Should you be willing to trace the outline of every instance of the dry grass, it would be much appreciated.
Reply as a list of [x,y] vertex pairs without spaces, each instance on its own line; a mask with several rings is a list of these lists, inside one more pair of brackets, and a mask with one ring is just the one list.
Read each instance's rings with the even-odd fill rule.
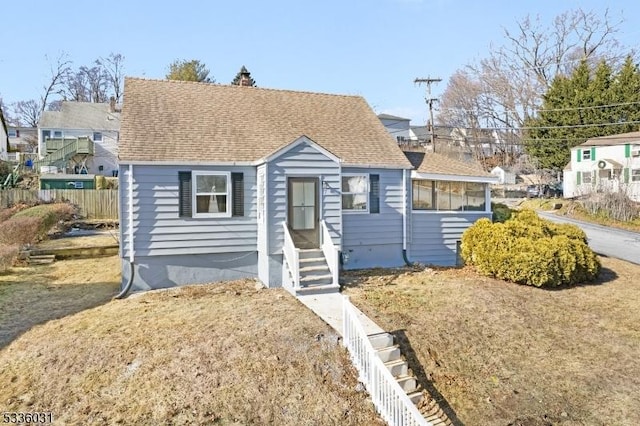
[[[124,300],[108,302],[88,310],[70,308],[70,315],[32,328],[17,338],[15,332],[9,338],[14,340],[0,351],[0,409],[8,411],[52,411],[58,422],[65,424],[348,424],[382,424],[364,392],[356,392],[357,377],[345,351],[330,328],[283,290],[256,290],[253,282],[240,281],[232,283],[191,287],[137,295]],[[42,272],[54,285],[32,284],[32,297],[39,293],[46,300],[28,309],[34,298],[26,296],[28,290],[15,288],[0,295],[0,302],[16,303],[15,313],[2,317],[2,327],[22,319],[28,324],[43,322],[30,317],[48,316],[41,311],[54,308],[51,293],[73,287],[75,297],[100,291],[101,284],[80,285],[75,282],[86,281],[105,268],[111,271],[118,258],[101,258],[97,264],[74,268],[63,277],[56,268],[88,261],[63,261]],[[29,286],[26,279],[22,282],[10,282],[10,286]],[[116,287],[110,283],[111,295]]]
[[477,275],[471,270],[381,271],[348,277],[348,291],[354,302],[384,328],[396,331],[424,386],[433,387],[447,400],[461,422],[472,425],[640,425],[640,308],[640,266],[613,259],[602,258],[603,271],[599,282],[593,285],[555,290],[547,290],[507,283]]
[[64,234],[64,238],[52,238],[38,243],[38,249],[70,248],[91,247],[117,245],[119,241],[118,229],[114,230],[96,231],[97,232],[91,235],[84,235],[80,233],[69,232]]

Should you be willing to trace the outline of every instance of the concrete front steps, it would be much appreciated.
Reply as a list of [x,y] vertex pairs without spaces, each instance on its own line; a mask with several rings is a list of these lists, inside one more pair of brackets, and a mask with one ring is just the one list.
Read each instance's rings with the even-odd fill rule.
[[333,283],[333,277],[327,263],[322,250],[320,249],[300,249],[299,254],[300,288],[295,289],[295,296],[309,295],[314,294],[339,293],[339,283]]
[[422,401],[423,397],[422,391],[419,389],[416,378],[410,373],[407,362],[402,358],[400,348],[394,341],[394,337],[390,333],[384,332],[368,336],[370,341],[378,356],[383,362],[387,368],[396,379],[411,401],[417,405]]

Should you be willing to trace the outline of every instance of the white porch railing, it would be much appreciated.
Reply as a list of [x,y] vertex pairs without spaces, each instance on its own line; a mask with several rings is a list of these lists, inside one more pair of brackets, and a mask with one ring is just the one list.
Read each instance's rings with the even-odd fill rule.
[[330,271],[332,275],[332,284],[337,285],[339,282],[339,249],[334,245],[326,223],[323,219],[320,221],[322,236],[322,243],[321,248]]
[[371,397],[376,409],[383,419],[390,425],[414,425],[431,426],[430,422],[425,419],[378,356],[357,316],[356,312],[348,297],[344,295],[343,306],[343,343],[347,348],[351,356],[352,361],[359,373],[360,379],[364,384]]
[[[291,236],[286,222],[282,222],[283,226],[284,239],[283,250],[283,278],[287,278],[284,274],[290,274],[292,281],[291,286],[295,289],[300,287],[299,258],[299,249],[295,247],[293,240]],[[283,284],[289,281],[288,279],[283,281]]]

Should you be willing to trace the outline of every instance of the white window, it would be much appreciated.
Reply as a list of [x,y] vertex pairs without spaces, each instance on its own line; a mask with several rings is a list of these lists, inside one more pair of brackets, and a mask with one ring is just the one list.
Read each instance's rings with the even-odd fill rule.
[[640,182],[640,169],[632,169],[631,176],[632,183],[633,182]]
[[63,136],[63,132],[61,131],[54,131],[53,134],[53,138],[62,138]]
[[582,154],[583,160],[591,160],[591,150],[587,149],[586,149],[582,151]]
[[93,141],[96,142],[101,142],[103,139],[102,133],[100,132],[93,132]]
[[19,137],[19,131],[15,129],[9,129],[8,132],[8,137],[15,138]]
[[591,183],[592,179],[592,172],[590,171],[585,171],[587,172],[582,172],[582,182],[586,184],[587,184]]
[[486,184],[482,183],[451,181],[417,180],[412,180],[412,209],[417,211],[422,210],[445,211],[484,211],[486,207]]
[[230,205],[231,195],[230,172],[207,172],[193,171],[192,191],[193,196],[192,205],[196,207],[193,213],[193,217],[231,217],[231,212]]
[[360,212],[368,212],[369,210],[368,202],[369,198],[369,175],[365,174],[366,175],[342,175],[342,208],[345,211]]

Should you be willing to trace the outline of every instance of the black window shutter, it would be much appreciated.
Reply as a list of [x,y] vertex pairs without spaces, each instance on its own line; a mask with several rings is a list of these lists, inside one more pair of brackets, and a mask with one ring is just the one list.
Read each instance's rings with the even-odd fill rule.
[[243,173],[231,173],[232,187],[232,216],[244,216],[244,180]]
[[178,172],[179,184],[179,217],[192,217],[192,184],[191,186],[192,179],[191,172]]
[[370,206],[370,210],[369,208],[370,213],[380,213],[380,192],[379,175],[375,174],[371,174],[369,177],[370,185],[370,192],[369,196]]

